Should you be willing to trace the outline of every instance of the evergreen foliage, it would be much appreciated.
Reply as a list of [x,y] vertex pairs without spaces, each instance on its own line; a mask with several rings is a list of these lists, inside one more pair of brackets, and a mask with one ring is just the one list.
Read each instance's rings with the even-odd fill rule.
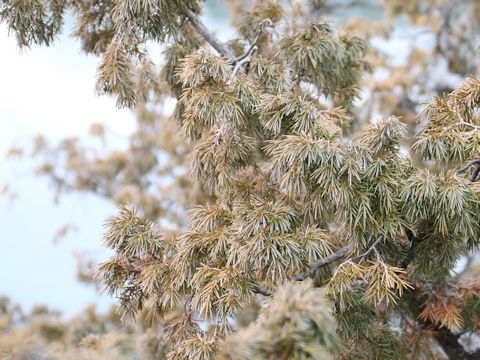
[[[176,194],[196,184],[197,193],[179,206],[164,202],[138,212],[131,206],[122,206],[117,215],[107,221],[104,242],[115,254],[97,267],[95,278],[107,293],[118,298],[122,321],[146,323],[165,341],[156,358],[179,359],[414,359],[423,358],[478,359],[480,352],[465,347],[461,336],[477,334],[480,322],[480,288],[477,282],[456,279],[455,268],[462,256],[478,249],[480,188],[477,183],[480,166],[479,79],[473,76],[448,95],[434,97],[419,117],[419,130],[414,146],[409,145],[408,126],[394,115],[361,123],[357,108],[362,79],[372,68],[367,59],[369,44],[355,35],[338,33],[326,19],[310,19],[306,9],[275,1],[232,1],[238,37],[224,44],[205,27],[200,18],[200,1],[126,0],[111,2],[60,2],[48,1],[1,2],[0,16],[22,45],[50,44],[62,26],[62,13],[72,10],[79,21],[73,35],[80,39],[84,51],[102,56],[98,72],[98,92],[115,96],[119,106],[143,108],[143,104],[171,96],[177,100],[175,114],[157,123],[177,122],[178,128],[169,133],[184,139],[161,137],[153,119],[137,132],[143,146],[134,141],[129,151],[108,162],[100,160],[96,172],[104,171],[105,184],[85,175],[86,186],[117,192],[116,182],[137,187],[142,201],[148,193],[147,175],[165,176],[155,151],[171,141],[190,150],[190,165],[182,154],[172,157],[189,170],[189,180],[182,175],[172,182]],[[149,59],[147,41],[164,45],[164,63],[160,72]],[[176,231],[163,231],[154,220],[160,219],[178,223]],[[79,149],[74,161],[86,161]],[[125,165],[111,166],[116,162],[136,167],[131,173]],[[186,207],[189,211],[188,221],[181,221]]]

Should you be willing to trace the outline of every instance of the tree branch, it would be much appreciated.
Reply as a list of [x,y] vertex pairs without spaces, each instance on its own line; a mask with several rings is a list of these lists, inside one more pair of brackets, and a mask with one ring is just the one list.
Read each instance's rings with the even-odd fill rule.
[[473,124],[463,121],[459,121],[459,122],[452,124],[443,128],[443,131],[447,131],[456,126],[462,125],[471,127],[475,131],[476,131],[480,130],[480,125],[477,125]]
[[[299,274],[289,279],[292,281],[302,281],[306,279],[314,274],[316,270],[333,262],[343,257],[346,252],[351,248],[348,244],[333,254],[323,259],[315,261],[310,267],[311,268],[307,271]],[[253,292],[254,292],[268,297],[274,295],[275,292],[273,291],[257,287],[253,288]]]
[[360,259],[360,262],[364,262],[363,261],[374,249],[376,252],[376,245],[380,242],[382,238],[380,236],[374,243],[365,253],[358,256],[354,259]]
[[322,267],[327,265],[337,260],[338,260],[344,256],[346,252],[350,250],[350,246],[346,245],[333,254],[323,259],[318,260],[313,263],[308,271],[299,274],[291,278],[291,280],[298,281],[302,281],[311,276],[315,273],[315,271]]
[[229,59],[231,63],[235,62],[235,58],[232,52],[228,48],[226,44],[222,42],[213,35],[206,27],[203,23],[198,15],[185,5],[180,5],[180,9],[187,17],[192,25],[205,40],[216,50],[223,56]]
[[466,164],[466,165],[459,169],[455,172],[455,175],[458,175],[463,173],[467,171],[471,166],[476,165],[480,165],[480,159],[474,159]]
[[480,169],[480,164],[476,163],[478,164],[476,164],[471,176],[470,180],[471,182],[475,182],[479,173]]
[[251,58],[251,56],[249,56],[245,58],[236,63],[232,74],[232,80],[236,77],[238,72],[243,65],[245,63],[249,62]]
[[259,29],[255,39],[254,40],[251,44],[249,49],[242,55],[234,59],[234,63],[237,63],[248,57],[250,54],[254,49],[260,38],[263,31],[263,27],[267,22],[271,27],[272,23],[270,19],[265,19],[259,23]]
[[267,297],[272,296],[274,293],[274,291],[269,290],[257,287],[253,289],[253,292],[256,293],[260,294]]

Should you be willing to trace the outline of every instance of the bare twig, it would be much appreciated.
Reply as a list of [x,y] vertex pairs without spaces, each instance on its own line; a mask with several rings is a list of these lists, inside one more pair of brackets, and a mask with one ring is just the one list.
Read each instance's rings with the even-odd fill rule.
[[380,236],[374,243],[365,253],[358,256],[354,259],[360,259],[360,263],[361,262],[374,250],[376,251],[376,245],[380,242],[382,238]]
[[260,38],[263,31],[264,26],[267,22],[271,27],[272,23],[270,19],[265,19],[259,23],[259,29],[256,36],[254,40],[251,44],[249,49],[242,55],[234,59],[233,63],[238,63],[248,57],[253,51]]
[[343,266],[347,264],[351,264],[354,265],[353,261],[352,260],[360,259],[360,263],[373,251],[374,251],[377,257],[378,262],[384,266],[386,268],[386,264],[380,259],[380,256],[376,248],[376,245],[380,242],[382,238],[380,236],[369,249],[364,253],[355,257],[352,259],[348,259],[340,264],[336,269],[333,275],[332,274],[332,279],[335,277],[338,272]]
[[347,260],[338,265],[333,274],[331,278],[331,279],[335,278],[340,269],[344,266],[348,264],[349,264],[355,265],[352,261],[351,259],[347,259]]
[[[302,281],[306,279],[314,274],[316,270],[333,262],[343,257],[348,250],[351,249],[349,245],[343,247],[333,254],[323,259],[315,261],[310,267],[311,268],[307,271],[299,274],[289,279],[295,281]],[[268,297],[274,295],[275,292],[270,290],[264,289],[258,287],[254,287],[253,292],[254,292]]]
[[180,5],[180,8],[187,17],[192,25],[205,40],[216,50],[223,56],[227,58],[232,62],[234,62],[235,58],[232,52],[228,48],[226,44],[222,42],[211,33],[206,27],[203,23],[198,15],[185,5]]
[[306,279],[314,274],[316,270],[333,262],[341,258],[350,250],[350,246],[346,245],[333,254],[323,259],[318,260],[311,264],[310,269],[307,271],[299,274],[291,278],[291,280],[298,281],[302,281]]
[[454,123],[450,125],[444,127],[443,130],[444,131],[448,130],[456,126],[462,125],[471,127],[476,131],[480,130],[480,125],[477,125],[463,121],[459,121],[459,122]]
[[192,25],[203,38],[216,50],[223,56],[227,58],[234,67],[232,79],[234,79],[243,65],[249,61],[256,48],[256,46],[262,34],[265,24],[272,25],[271,19],[265,19],[259,23],[259,29],[255,38],[246,52],[239,57],[235,57],[226,44],[221,41],[212,34],[206,27],[201,20],[199,16],[188,7],[184,5],[180,5],[180,8],[187,17]]
[[[233,80],[236,77],[238,72],[243,65],[243,64],[249,62],[251,58],[251,55],[249,55],[249,56],[238,62],[236,64],[233,71],[232,78]],[[252,53],[253,55],[253,52]]]
[[[333,262],[340,259],[350,250],[350,246],[346,245],[333,254],[323,259],[318,260],[311,264],[310,269],[289,279],[295,281],[302,281],[310,277],[314,274],[316,270]],[[376,251],[376,246],[381,240],[380,236],[375,242],[365,253],[355,257],[355,260],[359,258],[363,260],[367,256],[373,251]],[[264,289],[256,287],[252,290],[256,293],[266,296],[272,296],[274,293],[274,291]],[[349,259],[337,267],[336,271],[337,270],[348,263],[353,261]],[[333,277],[336,275],[334,273]]]

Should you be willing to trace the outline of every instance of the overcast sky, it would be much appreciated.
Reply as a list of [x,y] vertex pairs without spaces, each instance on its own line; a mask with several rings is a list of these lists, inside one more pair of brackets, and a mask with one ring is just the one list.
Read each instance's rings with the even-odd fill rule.
[[[54,194],[46,179],[34,177],[32,163],[27,160],[5,160],[4,155],[8,148],[17,144],[28,144],[34,135],[43,134],[50,140],[55,142],[67,136],[86,137],[91,123],[102,122],[117,134],[126,138],[133,129],[133,117],[130,112],[116,109],[114,100],[107,97],[98,97],[95,93],[95,77],[98,61],[97,57],[80,54],[78,42],[68,36],[72,21],[67,21],[66,30],[53,47],[33,47],[29,50],[19,51],[15,39],[8,36],[5,25],[0,25],[0,164],[0,188],[7,183],[20,196],[11,205],[7,197],[0,196],[0,296],[5,295],[29,309],[36,304],[46,304],[67,314],[72,314],[81,310],[91,302],[96,302],[102,310],[112,301],[106,295],[99,297],[93,288],[75,281],[76,263],[72,253],[86,251],[100,261],[105,260],[109,252],[101,247],[102,224],[107,217],[115,214],[116,208],[105,200],[87,194],[75,194],[63,196],[59,204],[55,206],[53,199]],[[227,38],[230,32],[225,30],[228,19],[223,9],[217,7],[216,1],[211,1],[205,12],[206,22],[211,29],[222,29],[220,37]],[[54,244],[53,239],[57,229],[68,223],[74,224],[79,229]]]
[[[97,97],[94,92],[97,58],[79,55],[78,44],[67,36],[62,36],[53,48],[36,47],[22,53],[18,50],[15,40],[7,35],[6,27],[0,25],[0,46],[2,53],[0,60],[0,160],[0,187],[7,182],[19,196],[11,205],[6,197],[0,197],[0,223],[2,230],[0,237],[0,293],[29,308],[34,304],[44,303],[69,313],[81,310],[87,303],[97,300],[94,289],[75,282],[76,263],[72,255],[72,251],[88,251],[100,259],[105,258],[107,252],[100,247],[101,225],[106,216],[110,215],[116,210],[110,203],[94,197],[80,194],[63,197],[58,207],[53,202],[53,193],[46,180],[33,177],[32,164],[27,160],[7,161],[2,158],[8,147],[18,144],[28,144],[30,138],[39,133],[44,134],[54,142],[66,136],[85,136],[92,122],[105,122],[117,132],[126,135],[131,131],[133,123],[131,113],[116,110],[113,100],[105,97]],[[63,239],[56,246],[52,240],[55,232],[66,223],[75,223],[79,230]],[[103,296],[103,306],[110,301]]]

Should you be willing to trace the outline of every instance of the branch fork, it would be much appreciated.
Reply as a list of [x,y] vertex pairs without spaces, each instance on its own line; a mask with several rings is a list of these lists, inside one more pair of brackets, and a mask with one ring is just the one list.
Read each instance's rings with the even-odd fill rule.
[[470,179],[471,182],[475,182],[477,179],[478,175],[480,171],[480,159],[474,159],[467,163],[466,165],[459,169],[455,172],[455,175],[459,175],[467,171],[470,167],[475,166]]

